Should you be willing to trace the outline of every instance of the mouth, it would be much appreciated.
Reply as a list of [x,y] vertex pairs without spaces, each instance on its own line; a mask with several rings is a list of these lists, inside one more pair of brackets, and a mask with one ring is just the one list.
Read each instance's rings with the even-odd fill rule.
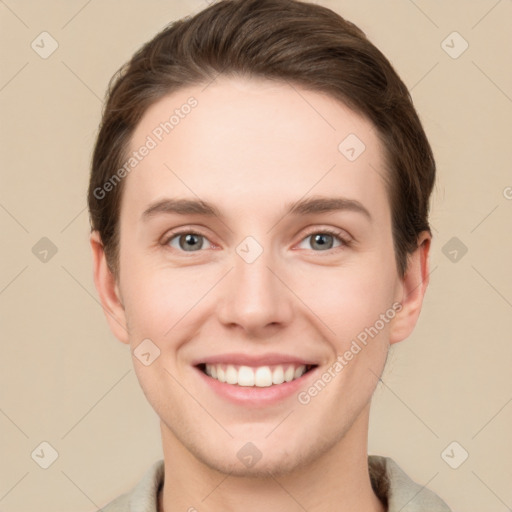
[[258,366],[239,365],[224,363],[201,363],[195,366],[205,375],[221,383],[242,387],[254,387],[259,388],[270,387],[274,387],[300,379],[306,374],[315,369],[319,365],[313,364],[298,364],[292,363]]

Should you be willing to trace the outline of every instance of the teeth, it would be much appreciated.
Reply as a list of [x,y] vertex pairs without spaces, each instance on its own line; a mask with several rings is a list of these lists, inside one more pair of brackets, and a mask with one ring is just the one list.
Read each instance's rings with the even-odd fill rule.
[[228,365],[225,373],[226,383],[231,384],[237,384],[238,382],[238,374],[236,370],[233,365]]
[[287,382],[289,382],[293,380],[295,372],[293,366],[289,366],[284,373],[284,380]]
[[305,366],[301,366],[296,368],[293,375],[293,379],[296,379],[301,377],[305,372],[306,371],[306,367]]
[[[241,386],[254,386],[256,381],[256,376],[254,371],[249,367],[245,366],[241,366],[237,374],[235,369],[235,381],[231,384],[237,384]],[[260,386],[260,382],[258,380],[258,386]]]
[[277,366],[274,370],[272,374],[272,380],[273,384],[282,384],[284,381],[284,371],[282,366]]
[[264,366],[255,368],[247,366],[241,366],[217,364],[205,364],[205,370],[206,374],[219,381],[234,385],[249,387],[265,387],[282,384],[284,382],[290,382],[295,379],[300,378],[306,371],[306,365],[288,365]]
[[269,367],[261,367],[257,368],[255,372],[249,367],[249,371],[254,374],[254,383],[259,387],[267,387],[273,385],[272,378],[272,373]]

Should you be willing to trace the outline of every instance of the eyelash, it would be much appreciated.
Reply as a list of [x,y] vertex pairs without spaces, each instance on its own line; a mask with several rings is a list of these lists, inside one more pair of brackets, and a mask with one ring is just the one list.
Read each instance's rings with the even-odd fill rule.
[[344,236],[342,232],[331,228],[326,228],[318,230],[319,229],[312,230],[305,234],[305,235],[301,240],[301,242],[306,239],[315,234],[325,234],[330,235],[337,239],[343,245],[322,251],[313,251],[316,252],[326,252],[340,250],[347,247],[351,247],[351,240]]
[[[302,242],[313,235],[318,234],[323,234],[330,235],[337,239],[343,245],[321,251],[316,251],[312,249],[310,251],[321,253],[321,252],[332,253],[333,251],[342,250],[345,248],[351,247],[352,241],[345,237],[342,232],[331,228],[326,228],[324,229],[317,229],[309,231],[301,240],[300,242]],[[178,236],[188,234],[200,236],[208,240],[208,237],[200,233],[190,229],[184,229],[172,232],[167,235],[162,242],[162,246],[170,247],[169,242]],[[191,255],[196,252],[201,252],[204,250],[194,251],[185,251],[177,249],[180,252],[185,254],[188,253]],[[172,250],[176,248],[171,248]]]

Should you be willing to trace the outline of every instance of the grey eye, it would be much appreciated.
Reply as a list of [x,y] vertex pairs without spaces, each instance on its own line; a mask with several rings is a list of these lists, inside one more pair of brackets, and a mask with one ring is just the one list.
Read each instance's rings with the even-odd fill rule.
[[304,243],[309,240],[312,240],[308,243],[313,250],[323,251],[331,249],[335,247],[334,242],[339,241],[337,246],[341,245],[337,236],[332,234],[322,232],[318,232],[309,235],[305,237],[302,243]]
[[[170,239],[168,243],[173,248],[188,252],[194,252],[203,249],[204,243],[206,239],[203,235],[191,232],[177,234]],[[177,247],[175,242],[179,245]]]

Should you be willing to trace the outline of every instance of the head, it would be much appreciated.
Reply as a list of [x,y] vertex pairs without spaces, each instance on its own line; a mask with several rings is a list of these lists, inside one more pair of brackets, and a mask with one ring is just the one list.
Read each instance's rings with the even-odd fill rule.
[[[428,256],[431,234],[428,222],[429,200],[435,177],[434,157],[408,91],[386,58],[357,27],[325,7],[291,0],[224,0],[167,27],[135,54],[111,82],[94,152],[89,193],[95,280],[112,332],[135,351],[134,363],[141,386],[167,432],[209,467],[241,473],[289,471],[325,452],[342,440],[367,409],[390,345],[408,337],[417,321],[428,280]],[[255,359],[269,355],[297,357],[312,367],[303,378],[293,398],[246,407],[217,395],[204,382],[205,362],[222,356],[246,354]],[[246,468],[235,454],[249,440],[264,454],[260,463]],[[151,365],[142,364],[135,354],[138,346],[151,347]],[[327,372],[332,376],[316,393],[307,391]],[[269,437],[268,432],[293,408],[295,414]],[[313,444],[306,432],[319,433]]]

